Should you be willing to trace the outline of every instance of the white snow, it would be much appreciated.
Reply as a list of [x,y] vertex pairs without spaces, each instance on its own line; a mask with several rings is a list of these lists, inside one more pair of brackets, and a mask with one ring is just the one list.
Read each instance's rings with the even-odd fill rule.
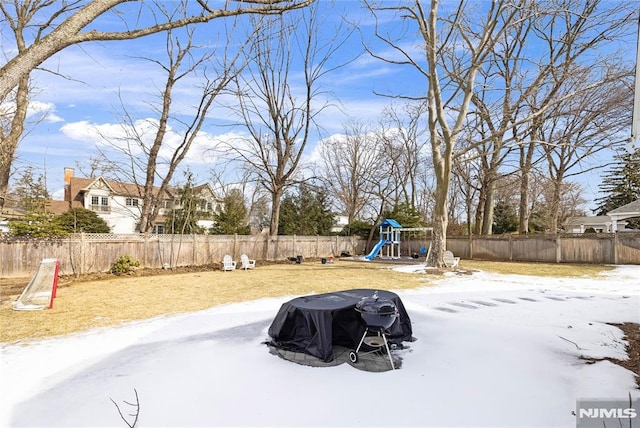
[[[576,398],[622,399],[640,396],[631,372],[605,360],[588,365],[578,357],[626,359],[621,330],[606,323],[640,322],[640,266],[620,266],[599,278],[548,278],[476,272],[471,275],[449,274],[434,287],[398,291],[413,323],[413,334],[418,340],[396,354],[403,358],[400,370],[378,373],[364,372],[345,364],[336,367],[316,368],[298,365],[270,354],[264,344],[268,327],[282,303],[292,298],[268,299],[218,307],[197,313],[163,317],[65,337],[0,347],[0,426],[126,426],[111,399],[118,404],[129,421],[127,402],[135,401],[134,387],[141,403],[137,427],[162,426],[395,426],[524,427],[575,426]],[[401,267],[409,274],[420,274],[423,268]]]

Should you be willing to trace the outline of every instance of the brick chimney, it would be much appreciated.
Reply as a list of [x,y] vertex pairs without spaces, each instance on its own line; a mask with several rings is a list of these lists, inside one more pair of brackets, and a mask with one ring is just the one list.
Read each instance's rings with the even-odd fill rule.
[[68,202],[71,206],[71,197],[72,199],[71,192],[71,184],[70,186],[71,179],[74,175],[74,168],[70,167],[65,167],[64,170],[64,182],[65,186],[64,195],[64,200]]

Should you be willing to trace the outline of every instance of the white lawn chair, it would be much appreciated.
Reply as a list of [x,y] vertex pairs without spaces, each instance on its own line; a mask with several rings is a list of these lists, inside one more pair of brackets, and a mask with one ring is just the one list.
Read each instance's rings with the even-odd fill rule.
[[451,251],[447,250],[444,254],[444,258],[443,261],[446,267],[450,268],[454,268],[458,266],[460,259],[460,257],[454,257],[454,255]]
[[241,268],[245,270],[255,268],[256,262],[256,260],[251,260],[246,254],[242,254],[241,257],[241,264],[242,262]]
[[229,255],[225,255],[223,258],[223,268],[222,266],[223,271],[228,271],[235,270],[236,268],[236,261],[233,261],[232,257]]

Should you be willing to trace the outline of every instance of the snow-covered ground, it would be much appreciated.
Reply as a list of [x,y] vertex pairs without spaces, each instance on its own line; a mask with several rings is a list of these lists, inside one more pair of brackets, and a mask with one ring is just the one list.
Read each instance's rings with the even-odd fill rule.
[[[336,367],[316,368],[294,364],[270,354],[264,344],[269,324],[282,303],[292,298],[268,299],[223,306],[196,313],[165,317],[65,337],[0,347],[0,426],[126,426],[119,416],[116,402],[129,422],[131,409],[124,401],[133,402],[137,390],[140,406],[138,426],[449,426],[472,427],[558,426],[575,427],[576,399],[639,397],[632,373],[605,360],[588,365],[579,356],[626,358],[621,330],[606,323],[640,322],[640,266],[621,266],[597,279],[549,278],[502,275],[480,272],[469,275],[447,275],[434,287],[398,292],[411,318],[416,341],[397,353],[402,359],[402,369],[380,373],[363,372],[345,364]],[[398,268],[417,275],[413,267]]]

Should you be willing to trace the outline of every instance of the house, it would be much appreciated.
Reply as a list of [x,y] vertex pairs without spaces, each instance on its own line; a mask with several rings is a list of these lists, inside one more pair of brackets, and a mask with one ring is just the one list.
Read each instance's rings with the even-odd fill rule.
[[[568,233],[583,233],[588,229],[592,228],[599,233],[609,233],[613,232],[612,227],[613,226],[612,219],[608,216],[580,216],[576,217],[572,217],[568,218],[564,225],[564,230]],[[622,221],[618,221],[617,226],[618,229],[624,229],[626,222]]]
[[[619,225],[619,221],[625,219],[640,217],[640,199],[637,200],[608,212],[607,215],[616,221],[617,225],[615,223],[612,229],[612,233],[620,230]],[[627,222],[624,222],[626,226]],[[621,228],[624,229],[624,227]]]
[[335,215],[334,216],[334,224],[331,229],[332,234],[333,233],[339,233],[343,231],[344,227],[348,225],[348,216],[345,214],[337,214]]
[[[143,198],[143,187],[135,184],[125,183],[106,179],[101,176],[93,179],[75,177],[73,168],[66,167],[64,171],[65,189],[65,200],[67,208],[82,207],[96,212],[98,216],[104,219],[111,229],[112,233],[126,234],[139,232]],[[168,217],[174,209],[180,209],[180,190],[173,187],[160,194],[159,188],[154,187],[155,196],[160,205],[158,215],[154,220],[153,232],[158,234],[165,233],[168,225],[166,224]],[[220,202],[216,198],[212,189],[208,184],[194,187],[193,192],[198,204],[197,210],[212,215]],[[198,224],[206,229],[212,225],[212,220],[201,220]]]

